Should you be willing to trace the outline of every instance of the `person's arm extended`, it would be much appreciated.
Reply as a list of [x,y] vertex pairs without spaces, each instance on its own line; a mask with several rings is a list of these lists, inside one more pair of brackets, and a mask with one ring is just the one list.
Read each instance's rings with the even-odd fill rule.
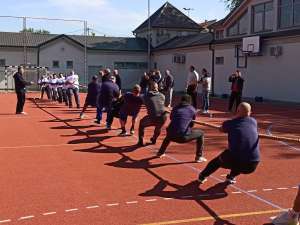
[[34,84],[34,82],[30,82],[25,80],[23,77],[23,76],[20,75],[19,77],[19,81],[25,86],[29,86],[33,84]]
[[231,121],[225,121],[225,123],[224,121],[222,125],[219,129],[219,131],[223,133],[228,133],[229,131],[229,122]]

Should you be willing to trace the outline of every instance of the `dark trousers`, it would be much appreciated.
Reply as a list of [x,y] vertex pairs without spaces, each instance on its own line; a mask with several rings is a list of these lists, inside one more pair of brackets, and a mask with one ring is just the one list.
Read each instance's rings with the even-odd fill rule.
[[200,173],[199,178],[201,179],[205,178],[209,176],[219,169],[219,168],[230,169],[231,171],[229,175],[230,178],[234,178],[239,175],[242,174],[249,174],[253,173],[256,169],[258,165],[258,162],[237,162],[233,157],[230,151],[226,150],[217,157],[208,163],[207,167]]
[[69,106],[71,108],[73,104],[72,103],[72,95],[74,95],[75,100],[77,108],[80,108],[79,92],[79,89],[77,88],[69,88],[67,94],[68,92],[68,96]]
[[67,107],[69,102],[68,99],[68,95],[67,91],[68,93],[67,89],[62,89],[63,102],[64,102]]
[[101,106],[97,106],[96,116],[96,120],[99,122],[101,122],[103,115],[103,111],[104,107],[106,112],[107,113],[106,124],[107,127],[109,127],[112,125],[109,122],[113,123],[112,122],[114,116],[112,114],[112,107],[110,106],[105,107]]
[[111,126],[113,122],[114,118],[119,118],[119,109],[112,109],[107,115],[107,119],[106,123],[107,121],[107,126],[110,127],[111,127]]
[[58,102],[61,103],[63,102],[63,92],[62,87],[58,87],[57,90],[58,98]]
[[52,88],[52,99],[53,101],[57,101],[58,97],[56,96],[58,95],[57,88]]
[[242,97],[242,93],[240,92],[232,92],[229,100],[229,106],[228,110],[231,111],[232,111],[232,109],[235,102],[236,109],[235,107],[235,111],[241,102]]
[[25,106],[25,101],[26,97],[25,92],[16,92],[17,98],[16,114],[21,114],[19,113],[23,112],[24,104]]
[[159,151],[159,154],[164,154],[168,146],[171,142],[182,143],[186,143],[196,140],[196,158],[201,157],[203,154],[204,137],[204,133],[199,129],[193,129],[191,133],[189,134],[184,135],[180,137],[175,137],[167,135],[162,144]]
[[197,97],[198,95],[197,90],[197,86],[191,85],[189,86],[188,86],[187,90],[187,94],[191,96],[192,100],[192,104],[196,110],[197,108]]
[[156,127],[155,128],[154,133],[152,139],[156,141],[159,136],[161,132],[161,130],[167,119],[167,117],[165,113],[164,115],[157,117],[151,117],[148,115],[141,119],[139,126],[139,140],[142,140],[144,136],[144,132],[145,128],[152,126]]

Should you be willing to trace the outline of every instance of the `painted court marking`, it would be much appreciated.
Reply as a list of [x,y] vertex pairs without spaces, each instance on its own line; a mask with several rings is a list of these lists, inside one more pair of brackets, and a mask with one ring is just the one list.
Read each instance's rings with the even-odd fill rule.
[[[164,225],[175,224],[179,224],[195,222],[206,221],[215,220],[215,218],[211,216],[207,216],[209,217],[202,217],[187,219],[178,220],[159,222],[144,224],[141,225]],[[251,216],[262,215],[278,213],[284,211],[282,210],[270,210],[266,211],[260,211],[243,213],[231,214],[221,215],[218,217],[222,219],[235,218]]]

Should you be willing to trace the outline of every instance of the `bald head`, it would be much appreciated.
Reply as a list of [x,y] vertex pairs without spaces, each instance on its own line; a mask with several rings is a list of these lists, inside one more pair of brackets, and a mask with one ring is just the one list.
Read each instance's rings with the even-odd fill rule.
[[238,107],[237,112],[237,116],[240,117],[247,117],[251,115],[251,106],[250,104],[246,102],[242,102]]
[[150,87],[150,90],[156,92],[159,90],[158,84],[155,82],[153,82]]

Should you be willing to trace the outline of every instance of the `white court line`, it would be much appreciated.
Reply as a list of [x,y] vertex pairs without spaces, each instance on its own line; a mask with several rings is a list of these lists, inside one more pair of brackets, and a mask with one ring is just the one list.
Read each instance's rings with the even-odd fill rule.
[[120,204],[118,203],[112,203],[110,204],[105,204],[109,207],[114,206],[118,206]]
[[148,199],[144,201],[148,202],[154,202],[158,200],[156,199]]
[[276,188],[279,190],[288,190],[288,188]]
[[272,191],[274,189],[263,189],[263,191],[267,192],[268,191]]
[[12,221],[9,219],[5,220],[1,220],[0,223],[7,223]]
[[256,190],[250,190],[246,192],[250,193],[254,193],[258,191]]
[[242,192],[238,191],[234,191],[236,192],[230,192],[233,194],[242,194]]
[[126,202],[126,204],[137,204],[139,202],[137,201],[129,201],[131,202]]
[[48,213],[44,213],[41,215],[45,216],[52,215],[56,214],[56,212],[46,212]]
[[65,212],[69,212],[78,211],[80,209],[77,208],[73,208],[75,209],[69,209],[65,210]]
[[21,217],[18,219],[19,221],[22,220],[30,219],[34,218],[34,215],[29,215],[31,216],[27,216]]
[[163,198],[163,200],[173,200],[173,198]]
[[93,205],[95,206],[91,206],[85,207],[88,209],[92,209],[99,208],[99,205]]

